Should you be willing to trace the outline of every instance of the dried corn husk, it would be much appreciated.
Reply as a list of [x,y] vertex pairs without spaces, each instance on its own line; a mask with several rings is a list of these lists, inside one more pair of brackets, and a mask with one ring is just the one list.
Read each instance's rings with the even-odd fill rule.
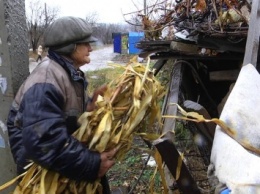
[[175,105],[179,108],[178,109],[182,116],[170,115],[164,115],[161,117],[168,118],[172,118],[190,121],[197,122],[197,123],[202,122],[213,122],[221,127],[222,130],[228,135],[235,140],[242,146],[246,149],[250,151],[259,155],[260,155],[260,149],[252,145],[246,141],[245,140],[241,140],[238,138],[236,130],[229,127],[225,122],[221,120],[216,118],[210,119],[206,119],[201,115],[196,112],[187,112],[178,105],[179,104],[173,103],[170,105]]
[[[99,96],[96,103],[96,109],[92,112],[84,112],[79,119],[80,128],[72,135],[86,145],[89,149],[102,152],[116,147],[118,151],[117,156],[117,160],[122,159],[131,146],[133,135],[137,132],[145,134],[149,133],[138,127],[144,122],[148,122],[150,127],[156,120],[160,121],[160,110],[158,102],[164,95],[164,89],[154,76],[153,72],[149,68],[149,59],[146,67],[136,62],[136,59],[132,59],[128,65],[124,67],[125,71],[120,77],[114,80],[108,85],[108,89],[103,96]],[[28,193],[37,194],[35,193],[46,194],[73,193],[81,194],[102,193],[102,186],[99,180],[93,183],[83,182],[76,182],[67,178],[63,177],[57,173],[47,170],[36,164],[32,165],[25,174],[20,184],[16,188],[14,192],[19,194]],[[4,189],[8,185],[3,185],[0,190]]]

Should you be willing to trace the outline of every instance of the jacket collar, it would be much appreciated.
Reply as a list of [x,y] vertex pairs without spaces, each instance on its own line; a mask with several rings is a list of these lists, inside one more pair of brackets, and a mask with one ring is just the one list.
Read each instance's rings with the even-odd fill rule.
[[60,65],[70,74],[71,78],[75,81],[82,81],[84,85],[84,89],[86,90],[88,83],[86,79],[85,80],[84,72],[79,69],[76,69],[73,64],[73,62],[69,60],[55,52],[51,50],[49,50],[48,53],[48,57],[56,62]]

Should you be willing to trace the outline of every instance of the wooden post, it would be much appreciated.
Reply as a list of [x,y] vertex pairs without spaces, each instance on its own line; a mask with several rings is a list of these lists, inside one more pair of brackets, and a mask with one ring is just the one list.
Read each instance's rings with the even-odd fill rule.
[[246,65],[250,63],[256,67],[259,47],[260,28],[260,1],[258,0],[253,0],[252,5],[250,17],[249,28],[247,38],[246,48],[245,52],[243,65]]

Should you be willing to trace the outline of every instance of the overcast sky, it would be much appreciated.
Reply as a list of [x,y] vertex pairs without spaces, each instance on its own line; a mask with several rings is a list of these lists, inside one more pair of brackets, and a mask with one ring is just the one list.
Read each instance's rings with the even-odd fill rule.
[[[98,16],[98,22],[111,23],[119,23],[124,22],[123,14],[126,14],[137,10],[136,5],[138,9],[142,9],[143,4],[143,0],[88,0],[42,0],[40,1],[45,2],[50,6],[56,6],[60,8],[60,16],[76,16],[84,18],[86,17],[88,13],[92,13],[96,12]],[[26,4],[33,0],[25,0]]]

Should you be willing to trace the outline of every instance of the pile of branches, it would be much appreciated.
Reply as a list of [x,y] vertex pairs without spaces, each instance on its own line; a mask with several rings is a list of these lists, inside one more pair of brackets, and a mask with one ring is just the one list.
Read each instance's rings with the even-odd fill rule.
[[182,0],[174,6],[174,11],[172,15],[172,20],[168,23],[173,26],[178,31],[187,30],[191,36],[200,33],[218,37],[229,36],[233,36],[246,37],[248,29],[249,17],[251,9],[251,5],[247,1],[233,0],[186,0]]
[[169,36],[177,32],[181,32],[185,30],[186,36],[195,36],[199,34],[207,35],[215,37],[246,37],[247,35],[252,2],[249,0],[165,0],[161,1],[157,0],[155,4],[148,6],[148,12],[144,15],[140,14],[140,10],[136,13],[139,17],[144,30],[146,39],[151,40],[157,40],[162,39],[162,31],[167,28]]

